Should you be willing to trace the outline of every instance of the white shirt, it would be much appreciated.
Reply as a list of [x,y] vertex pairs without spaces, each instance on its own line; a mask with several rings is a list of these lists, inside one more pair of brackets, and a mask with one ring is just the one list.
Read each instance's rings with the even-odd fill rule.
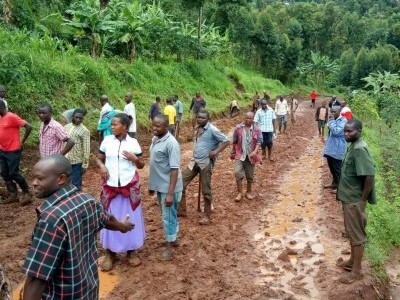
[[142,152],[138,142],[135,138],[131,138],[128,134],[124,140],[120,141],[113,135],[108,135],[110,136],[106,136],[100,146],[100,150],[106,157],[105,161],[105,165],[108,171],[110,176],[107,181],[107,185],[114,187],[122,187],[127,185],[133,178],[135,174],[136,170],[134,163],[125,159],[123,155],[123,151],[127,151],[133,153],[138,156],[142,156]]
[[108,102],[104,104],[101,110],[100,115],[99,121],[98,124],[100,124],[102,118],[105,114],[113,109],[109,103]]
[[124,113],[128,114],[127,115],[132,117],[132,122],[130,126],[128,131],[131,132],[136,132],[136,117],[135,106],[132,102],[130,103],[125,105],[124,109]]
[[284,99],[281,101],[278,99],[276,102],[275,107],[275,111],[276,115],[285,115],[289,112],[289,108],[286,99]]

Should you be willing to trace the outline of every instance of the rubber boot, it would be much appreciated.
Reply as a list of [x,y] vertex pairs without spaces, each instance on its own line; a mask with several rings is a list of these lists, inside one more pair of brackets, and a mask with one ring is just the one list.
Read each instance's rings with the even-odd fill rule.
[[185,192],[183,192],[182,195],[181,201],[180,201],[178,209],[178,217],[187,217],[187,213],[186,198]]
[[235,183],[237,183],[237,187],[238,193],[235,199],[236,203],[237,202],[241,201],[242,197],[243,191],[242,181],[240,180],[239,180]]
[[107,272],[111,270],[112,270],[114,263],[115,257],[115,253],[110,250],[107,249],[106,252],[104,259],[101,265],[101,267],[102,271]]
[[246,198],[250,200],[254,199],[254,196],[252,194],[252,184],[251,182],[247,182]]
[[132,250],[131,250],[127,252],[127,260],[130,265],[134,267],[138,266],[142,263],[141,262],[136,251]]
[[211,212],[211,201],[204,199],[205,203],[204,208],[204,215],[202,219],[199,222],[200,225],[207,225],[211,223],[211,218],[210,220]]

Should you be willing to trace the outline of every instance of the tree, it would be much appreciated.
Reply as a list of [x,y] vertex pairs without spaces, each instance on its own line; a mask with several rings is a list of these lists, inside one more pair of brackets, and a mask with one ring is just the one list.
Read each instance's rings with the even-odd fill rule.
[[352,48],[349,49],[343,52],[339,60],[339,68],[338,79],[339,83],[340,83],[346,86],[350,86],[352,82],[352,74],[355,62],[355,54]]
[[372,70],[372,66],[369,59],[367,50],[363,47],[364,48],[361,48],[357,55],[354,66],[352,74],[352,86],[356,88],[359,88],[363,86],[363,83],[362,78],[363,78],[369,75],[369,74]]
[[319,86],[324,83],[325,83],[325,79],[328,75],[333,74],[337,74],[339,70],[339,67],[336,61],[337,60],[331,61],[329,57],[320,54],[316,52],[311,52],[311,57],[310,62],[302,64],[298,69],[300,73],[310,77],[314,80],[316,85]]

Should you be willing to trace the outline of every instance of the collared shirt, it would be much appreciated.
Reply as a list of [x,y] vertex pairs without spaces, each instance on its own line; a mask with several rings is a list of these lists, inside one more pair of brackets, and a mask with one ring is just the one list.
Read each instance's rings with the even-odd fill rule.
[[[337,192],[337,199],[345,203],[353,203],[361,201],[364,187],[365,176],[375,176],[376,171],[374,163],[367,145],[360,137],[357,141],[353,142],[348,145],[345,157],[342,165],[340,179]],[[374,185],[368,197],[368,202],[371,204],[376,204],[376,197]]]
[[113,108],[108,102],[103,105],[101,110],[99,119],[98,123],[99,125],[104,115],[114,109]]
[[61,299],[65,300],[82,299],[98,299],[98,287],[99,283],[97,262],[98,256],[96,235],[98,231],[104,227],[108,221],[109,217],[100,203],[92,195],[80,192],[72,184],[68,184],[46,199],[36,210],[38,219],[33,232],[31,245],[22,269],[26,275],[46,281],[46,286],[41,299]]
[[[235,159],[244,161],[247,158],[245,157],[250,155],[252,151],[254,151],[257,145],[261,145],[263,141],[262,133],[258,127],[254,124],[251,126],[249,131],[246,131],[244,122],[240,123],[242,124],[237,125],[233,133],[232,142],[235,146]],[[243,140],[245,140],[245,133],[250,133],[251,143],[251,148],[246,150],[242,148],[247,145],[245,145]],[[261,161],[261,157],[257,157],[249,158],[252,163]],[[244,154],[245,150],[248,154]],[[248,146],[247,142],[246,143]]]
[[154,102],[151,106],[149,112],[149,117],[152,121],[154,118],[155,117],[161,113],[160,110],[160,106],[158,102]]
[[271,107],[267,106],[267,110],[264,111],[262,108],[258,109],[256,113],[254,118],[254,122],[257,123],[260,128],[261,132],[272,132],[274,131],[273,122],[276,118],[275,112],[274,111]]
[[107,186],[117,187],[121,187],[125,186],[131,182],[136,172],[136,168],[134,164],[130,161],[124,158],[123,153],[125,151],[133,153],[137,156],[141,156],[142,152],[140,146],[138,142],[135,138],[132,138],[128,135],[122,140],[117,139],[114,135],[106,136],[100,146],[100,153],[104,154],[106,158],[105,161],[105,165],[110,175],[107,181]]
[[230,142],[227,136],[223,134],[220,130],[209,122],[205,126],[203,132],[199,135],[197,139],[196,138],[199,127],[196,127],[195,131],[194,142],[193,158],[188,167],[192,169],[195,163],[197,163],[201,169],[202,169],[209,165],[210,161],[209,155],[211,151],[217,149],[220,144],[226,142]]
[[129,132],[136,132],[136,115],[135,106],[132,102],[127,104],[126,104],[124,108],[124,113],[128,114],[127,115],[132,117],[132,122],[129,128]]
[[192,110],[193,108],[193,111],[196,115],[202,108],[203,110],[206,106],[206,101],[202,98],[198,98],[194,97],[192,100],[189,110]]
[[286,115],[289,111],[289,107],[286,99],[281,100],[283,101],[278,100],[276,101],[275,106],[275,111],[276,115]]
[[53,119],[46,125],[42,122],[41,122],[39,134],[39,146],[40,154],[42,158],[50,155],[55,154],[61,153],[62,144],[71,137],[67,133],[62,125]]
[[183,190],[182,177],[180,169],[180,148],[178,143],[174,137],[168,132],[163,138],[153,137],[150,149],[150,170],[149,189],[155,191],[163,193],[168,193],[170,182],[170,177],[171,169],[178,169],[178,177],[174,192],[179,192]]
[[0,150],[5,151],[15,151],[21,149],[20,128],[26,124],[26,121],[22,119],[18,116],[12,113],[8,112],[2,117],[0,117]]
[[248,155],[249,156],[252,152],[252,128],[246,129],[246,127],[243,127],[242,130],[242,154],[240,159],[241,161],[245,161]]
[[327,126],[329,130],[323,153],[325,156],[329,156],[333,158],[338,160],[342,160],[344,156],[346,149],[346,145],[347,145],[344,134],[344,128],[347,121],[346,118],[340,116],[336,119],[331,118],[328,122]]
[[175,123],[176,111],[175,107],[171,105],[167,105],[164,109],[163,114],[164,112],[164,115],[168,116],[169,124],[170,125],[176,124]]
[[72,122],[64,126],[67,132],[71,137],[75,143],[74,147],[65,155],[69,160],[71,164],[75,164],[82,163],[82,167],[86,169],[89,165],[90,149],[90,133],[88,129],[82,124],[76,126]]
[[174,105],[175,108],[178,114],[183,114],[183,105],[181,101],[180,100],[176,100],[176,101]]

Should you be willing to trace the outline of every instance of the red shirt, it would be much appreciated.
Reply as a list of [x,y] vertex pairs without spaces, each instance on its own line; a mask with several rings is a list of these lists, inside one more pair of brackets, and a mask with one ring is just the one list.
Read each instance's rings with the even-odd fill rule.
[[21,145],[20,134],[20,128],[26,124],[26,121],[22,119],[18,116],[12,113],[8,112],[4,117],[0,117],[0,150],[9,152],[14,151],[20,149]]
[[312,92],[310,95],[310,97],[313,101],[314,100],[317,98],[317,93],[316,92]]

